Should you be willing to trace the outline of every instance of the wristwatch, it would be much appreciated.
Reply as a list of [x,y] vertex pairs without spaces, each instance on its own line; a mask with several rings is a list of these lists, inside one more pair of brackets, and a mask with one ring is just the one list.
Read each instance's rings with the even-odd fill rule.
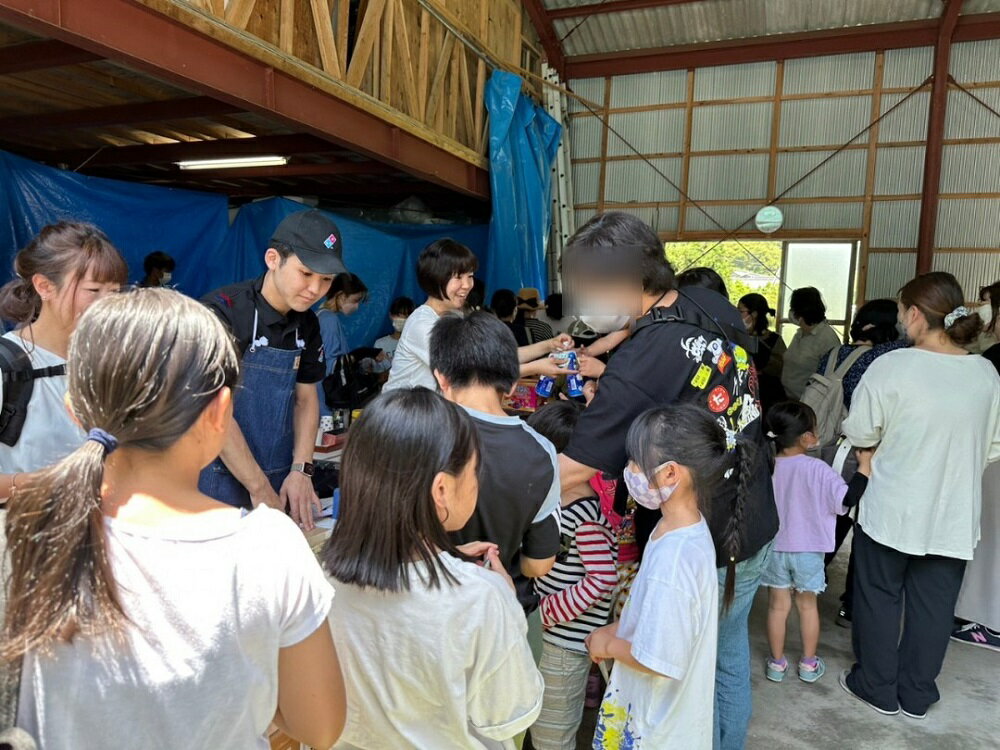
[[309,477],[313,477],[315,472],[314,465],[311,463],[293,463],[291,466],[291,471],[295,472],[299,472]]

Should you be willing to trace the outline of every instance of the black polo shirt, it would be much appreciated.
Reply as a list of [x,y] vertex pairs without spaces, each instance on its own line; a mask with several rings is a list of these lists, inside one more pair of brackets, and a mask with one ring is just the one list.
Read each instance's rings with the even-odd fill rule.
[[277,349],[292,350],[299,348],[304,341],[304,349],[297,374],[297,382],[309,384],[322,381],[327,373],[320,327],[316,314],[311,310],[304,312],[291,311],[286,315],[282,315],[269,304],[262,294],[263,276],[218,289],[202,298],[202,302],[212,309],[229,328],[235,337],[240,357],[249,348],[254,332],[255,310],[257,314],[257,338],[266,337],[270,346]]
[[[719,332],[703,330],[684,321],[649,325],[635,332],[611,358],[592,403],[582,413],[564,454],[573,460],[619,478],[627,462],[625,443],[630,424],[647,409],[686,401],[705,409],[714,419],[759,445],[758,462],[746,503],[739,561],[752,556],[777,534],[778,521],[757,398],[755,376],[744,351],[740,361],[725,351],[725,340]],[[688,287],[671,309],[680,316],[700,310],[736,328],[743,326],[738,312],[724,297],[707,289]],[[720,566],[727,560],[719,546],[736,491],[736,476],[724,482],[709,500],[708,522],[716,542]],[[636,521],[641,546],[660,517],[660,512],[638,509]]]

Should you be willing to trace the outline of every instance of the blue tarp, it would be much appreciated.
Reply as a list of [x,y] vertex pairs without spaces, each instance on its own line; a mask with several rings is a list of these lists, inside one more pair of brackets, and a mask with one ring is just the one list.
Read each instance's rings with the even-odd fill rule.
[[[399,295],[410,296],[419,306],[426,298],[417,285],[415,270],[417,258],[425,246],[442,237],[450,237],[468,246],[479,258],[481,263],[485,260],[487,241],[487,225],[403,225],[374,223],[330,213],[343,235],[345,265],[362,279],[369,289],[368,301],[353,315],[344,319],[344,329],[351,348],[371,345],[377,337],[390,331],[388,311],[391,301]],[[302,204],[283,198],[274,198],[245,205],[240,210],[222,247],[213,257],[219,267],[210,269],[211,273],[227,273],[230,280],[250,278],[264,272],[263,255],[275,227],[286,215],[304,209]]]
[[485,260],[483,276],[490,294],[500,287],[517,291],[523,287],[536,287],[545,295],[547,291],[546,251],[551,225],[551,168],[557,152],[562,127],[522,91],[522,79],[514,74],[496,70],[488,81],[485,98],[489,113],[490,173],[493,211],[490,224],[488,256]]
[[174,282],[185,292],[195,294],[233,280],[231,276],[205,274],[204,264],[221,245],[228,229],[228,209],[226,196],[159,187],[82,175],[49,167],[0,151],[0,284],[13,277],[12,258],[45,225],[64,219],[92,222],[104,230],[129,262],[131,281],[139,281],[143,275],[142,262],[147,253],[157,250],[165,251],[178,261]]

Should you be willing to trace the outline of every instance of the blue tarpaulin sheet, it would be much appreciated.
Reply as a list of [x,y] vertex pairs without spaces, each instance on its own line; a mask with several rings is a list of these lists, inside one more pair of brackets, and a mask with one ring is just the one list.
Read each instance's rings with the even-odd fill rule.
[[499,288],[509,288],[516,292],[523,287],[536,287],[544,296],[547,290],[546,252],[551,224],[551,168],[556,155],[562,130],[561,126],[530,98],[522,93],[522,79],[514,74],[496,70],[491,76],[486,87],[486,103],[489,113],[490,174],[492,197],[492,215],[490,224],[489,245],[483,277],[490,295]]
[[[353,315],[342,319],[350,347],[370,346],[376,338],[390,331],[388,312],[392,299],[402,295],[409,296],[419,305],[427,299],[415,280],[417,258],[425,246],[438,239],[448,237],[468,246],[483,263],[487,244],[487,225],[410,225],[374,223],[331,213],[343,236],[345,266],[364,281],[369,290],[368,301]],[[274,229],[286,215],[305,208],[299,203],[285,198],[275,198],[244,205],[239,211],[223,246],[213,257],[225,270],[231,280],[251,278],[264,272],[263,256]]]
[[228,275],[213,276],[205,273],[206,262],[222,270],[214,257],[228,230],[228,205],[226,196],[86,176],[50,167],[0,151],[0,284],[13,278],[12,258],[43,226],[63,219],[90,222],[103,229],[123,254],[129,266],[131,281],[139,281],[143,275],[142,261],[148,253],[158,250],[165,251],[178,261],[173,281],[186,293],[197,294],[232,280]]

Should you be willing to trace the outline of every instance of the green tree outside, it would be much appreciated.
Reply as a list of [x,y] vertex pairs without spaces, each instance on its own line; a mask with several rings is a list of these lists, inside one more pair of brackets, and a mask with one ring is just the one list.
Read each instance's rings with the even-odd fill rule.
[[[665,254],[677,273],[690,267],[702,266],[712,268],[722,277],[727,286],[731,301],[735,304],[743,295],[754,292],[762,294],[774,309],[778,307],[779,281],[776,277],[762,286],[755,283],[748,284],[736,275],[740,272],[770,276],[779,272],[782,256],[782,242],[736,242],[730,241],[717,244],[713,242],[665,242]],[[757,258],[751,257],[748,250]]]

